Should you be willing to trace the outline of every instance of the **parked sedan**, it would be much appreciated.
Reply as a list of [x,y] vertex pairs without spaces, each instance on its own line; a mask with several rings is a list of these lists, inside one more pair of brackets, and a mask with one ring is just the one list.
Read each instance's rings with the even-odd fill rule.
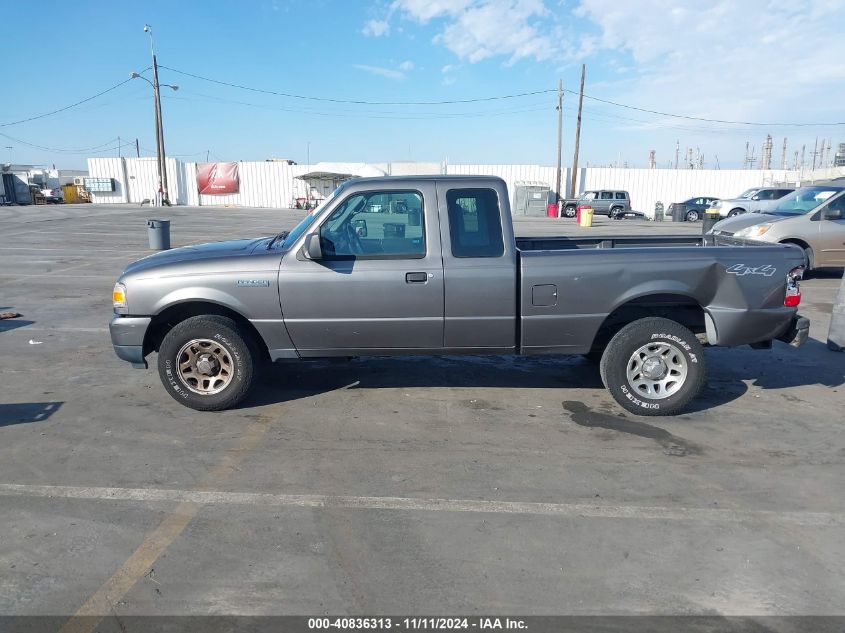
[[761,187],[747,190],[734,199],[721,199],[713,207],[719,209],[721,218],[730,217],[750,212],[765,211],[776,206],[779,199],[794,191],[794,187]]
[[800,188],[780,199],[775,207],[765,211],[743,214],[720,221],[711,230],[712,235],[731,236],[766,242],[795,244],[804,251],[805,267],[809,269],[824,267],[845,267],[845,186],[817,184]]
[[713,197],[694,197],[679,203],[671,203],[665,213],[666,217],[673,217],[673,212],[676,205],[682,205],[686,206],[685,221],[698,221],[702,219],[706,209],[714,205],[720,199]]

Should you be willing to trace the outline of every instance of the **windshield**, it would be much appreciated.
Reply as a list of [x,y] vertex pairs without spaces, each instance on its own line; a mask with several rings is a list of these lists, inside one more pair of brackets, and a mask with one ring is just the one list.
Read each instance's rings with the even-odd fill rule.
[[286,237],[282,243],[282,248],[288,248],[303,234],[319,215],[323,208],[338,196],[343,188],[343,185],[340,185],[316,208],[306,215]]
[[831,197],[841,192],[845,187],[817,186],[809,186],[800,188],[780,199],[777,205],[773,209],[763,212],[768,214],[786,216],[801,215],[813,210]]
[[738,198],[745,198],[743,199],[751,198],[753,195],[759,191],[759,188],[753,188],[745,191],[738,196]]

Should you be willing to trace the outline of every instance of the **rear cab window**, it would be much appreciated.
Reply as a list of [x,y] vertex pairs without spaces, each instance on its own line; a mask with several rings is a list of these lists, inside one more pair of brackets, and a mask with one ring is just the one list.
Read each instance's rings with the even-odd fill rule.
[[618,200],[627,200],[627,196],[626,192],[616,192],[614,197]]
[[449,222],[451,249],[454,258],[487,258],[500,257],[505,253],[498,196],[494,189],[486,188],[473,188],[471,189],[450,189],[446,193]]

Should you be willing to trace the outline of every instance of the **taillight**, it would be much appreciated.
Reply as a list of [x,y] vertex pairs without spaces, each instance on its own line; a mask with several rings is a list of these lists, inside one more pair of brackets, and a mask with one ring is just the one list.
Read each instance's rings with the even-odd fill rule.
[[786,292],[784,300],[784,306],[789,307],[795,307],[799,306],[801,299],[800,281],[802,278],[804,270],[804,266],[800,266],[795,268],[794,268],[787,274],[786,287]]

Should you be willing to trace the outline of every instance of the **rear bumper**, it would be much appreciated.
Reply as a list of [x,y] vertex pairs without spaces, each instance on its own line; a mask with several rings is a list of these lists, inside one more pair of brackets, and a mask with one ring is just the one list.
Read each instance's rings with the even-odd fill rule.
[[110,322],[109,327],[111,338],[116,355],[123,360],[131,363],[134,368],[148,368],[144,357],[143,344],[147,330],[151,321],[151,317],[126,317],[119,315],[115,315]]
[[800,347],[805,343],[809,335],[809,331],[810,323],[808,319],[796,314],[792,319],[788,328],[781,335],[777,337],[780,341],[784,342],[794,347]]

